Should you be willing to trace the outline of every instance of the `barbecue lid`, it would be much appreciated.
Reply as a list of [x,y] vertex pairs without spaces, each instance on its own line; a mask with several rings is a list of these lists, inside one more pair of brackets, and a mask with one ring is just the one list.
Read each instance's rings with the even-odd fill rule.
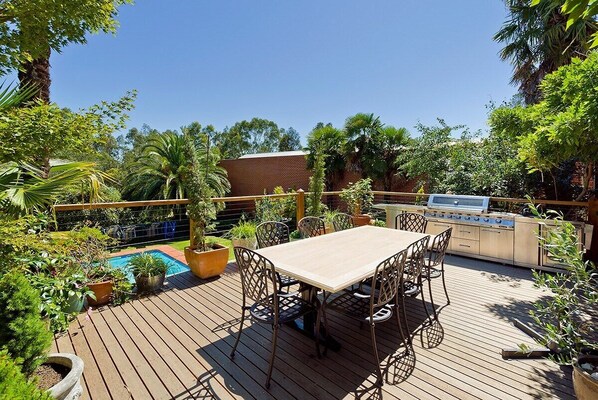
[[431,194],[428,199],[427,207],[433,209],[443,209],[455,211],[474,211],[484,213],[488,212],[490,202],[490,198],[485,196],[454,195],[450,194]]

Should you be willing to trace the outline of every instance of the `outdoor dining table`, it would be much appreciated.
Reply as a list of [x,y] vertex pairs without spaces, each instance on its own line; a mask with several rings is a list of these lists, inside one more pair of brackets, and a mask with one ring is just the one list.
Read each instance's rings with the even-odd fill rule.
[[[391,256],[405,249],[413,242],[429,235],[425,234],[372,226],[364,226],[256,250],[260,254],[270,260],[274,265],[277,272],[299,280],[302,284],[303,297],[314,304],[318,304],[317,294],[320,289],[330,293],[338,292],[373,276],[379,263]],[[296,327],[308,336],[313,337],[316,316],[312,313],[305,316],[302,321],[296,321]],[[341,346],[328,335],[324,335],[326,345],[332,350],[338,350]]]

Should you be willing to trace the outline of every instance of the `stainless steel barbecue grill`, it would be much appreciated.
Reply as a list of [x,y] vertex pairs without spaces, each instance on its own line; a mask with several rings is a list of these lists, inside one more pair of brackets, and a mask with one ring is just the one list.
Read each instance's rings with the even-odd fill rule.
[[481,196],[450,195],[446,194],[431,194],[428,201],[424,214],[429,220],[452,221],[466,224],[510,229],[514,229],[514,222],[515,214],[496,212],[489,212],[490,197]]

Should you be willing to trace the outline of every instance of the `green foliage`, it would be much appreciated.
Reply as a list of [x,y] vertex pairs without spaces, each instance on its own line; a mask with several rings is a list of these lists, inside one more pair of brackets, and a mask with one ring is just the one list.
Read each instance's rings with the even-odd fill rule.
[[43,361],[43,356],[51,344],[52,335],[48,330],[40,315],[40,302],[39,295],[35,289],[31,287],[27,279],[20,271],[14,270],[3,275],[0,279],[0,327],[0,349],[5,349],[11,357],[22,362],[22,371],[27,375],[31,374]]
[[242,219],[234,226],[229,230],[228,236],[233,239],[254,239],[255,237],[256,226],[255,222],[251,221],[246,221]]
[[376,219],[373,221],[373,225],[379,227],[386,227],[386,222],[382,220]]
[[372,194],[371,179],[368,178],[362,179],[354,183],[350,183],[347,187],[342,190],[339,198],[347,204],[348,212],[355,216],[368,211],[373,204],[374,195]]
[[0,210],[13,216],[18,216],[47,211],[49,207],[55,203],[57,198],[66,192],[78,190],[85,183],[90,201],[99,200],[99,193],[105,179],[110,178],[95,169],[94,163],[77,162],[57,164],[49,167],[48,172],[29,164],[10,163],[0,163]]
[[51,400],[52,398],[50,394],[39,389],[34,381],[29,380],[24,376],[19,367],[9,356],[6,351],[0,351],[0,400]]
[[493,39],[505,45],[500,54],[501,59],[510,61],[513,66],[513,73],[512,82],[519,85],[519,91],[523,96],[527,104],[537,103],[541,98],[539,84],[546,75],[569,63],[573,57],[587,56],[590,44],[591,35],[596,32],[596,23],[591,15],[581,17],[571,23],[563,15],[562,6],[572,0],[536,0],[531,4],[530,0],[505,0],[510,13],[502,28],[495,35]]
[[346,119],[344,128],[347,138],[344,153],[350,168],[363,173],[367,176],[371,176],[372,171],[376,169],[375,164],[379,156],[376,152],[377,148],[375,138],[379,133],[383,126],[379,118],[371,114],[359,113]]
[[[595,20],[595,17],[598,13],[598,2],[595,0],[565,0],[563,6],[562,4],[561,12],[567,16],[567,20],[566,29],[568,30],[575,26],[576,23],[580,20]],[[592,48],[598,47],[598,35],[595,31],[592,36]],[[541,0],[532,0],[531,5],[533,6],[537,6],[541,4]]]
[[540,221],[544,234],[539,236],[540,243],[552,259],[565,267],[567,271],[554,274],[534,271],[534,285],[550,292],[550,296],[535,303],[534,308],[530,313],[535,322],[543,329],[545,336],[543,344],[548,346],[552,343],[556,343],[560,351],[555,357],[559,363],[568,364],[583,348],[598,349],[598,324],[595,313],[598,303],[598,292],[596,284],[598,280],[598,273],[591,261],[584,261],[575,226],[563,220],[563,215],[553,211],[546,214],[540,214],[537,209],[531,203],[530,208],[534,214]]
[[[293,196],[274,198],[264,196],[260,199],[255,201],[256,213],[256,221],[260,223],[268,221],[283,221],[294,218],[296,214],[296,202]],[[284,189],[279,186],[274,188],[273,194],[285,194]],[[285,193],[293,193],[293,191],[289,191]]]
[[129,261],[128,266],[135,277],[141,276],[145,277],[149,277],[166,274],[171,266],[171,264],[166,262],[162,259],[150,253],[143,252],[132,257]]
[[185,136],[172,131],[150,135],[145,142],[141,153],[132,166],[131,173],[123,192],[124,197],[135,200],[156,199],[178,199],[187,197],[185,181],[191,156],[198,158],[195,166],[198,170],[198,174],[206,183],[214,193],[214,197],[223,197],[230,189],[230,183],[228,182],[226,170],[216,164],[221,160],[218,151],[213,148],[208,149],[206,136],[188,133],[191,147],[186,149]]
[[190,202],[187,206],[187,212],[189,217],[193,222],[193,238],[191,247],[200,251],[207,251],[206,235],[209,231],[213,230],[215,226],[213,222],[216,218],[218,209],[216,203],[212,202],[212,197],[216,197],[215,191],[209,184],[207,179],[210,174],[211,169],[210,152],[210,144],[208,139],[205,156],[206,164],[202,167],[192,139],[187,133],[184,137],[184,155],[186,159],[183,182],[187,196]]
[[7,0],[2,2],[2,15],[0,19],[0,73],[6,73],[21,66],[23,62],[48,56],[48,50],[52,49],[58,52],[70,43],[87,43],[87,34],[96,32],[115,33],[118,24],[115,19],[120,5],[132,3],[132,0],[65,0],[58,2],[51,0],[24,1],[16,0]]
[[528,164],[531,170],[548,171],[560,165],[563,161],[573,158],[585,164],[582,181],[583,189],[576,199],[581,200],[586,193],[598,158],[598,93],[596,79],[598,68],[598,53],[593,53],[585,60],[574,59],[570,65],[562,67],[545,78],[541,86],[544,97],[538,104],[526,107],[500,108],[494,111],[490,120],[492,127],[507,136],[515,138],[519,141],[519,157]]
[[346,144],[346,133],[342,130],[335,128],[330,124],[324,125],[320,123],[310,133],[307,138],[307,147],[308,153],[306,156],[308,169],[313,169],[315,164],[315,156],[322,153],[325,157],[325,172],[326,186],[328,190],[332,190],[334,182],[343,176],[345,169],[345,161],[344,152]]
[[293,128],[291,127],[287,130],[281,128],[281,134],[278,147],[278,151],[286,151],[301,150],[301,143],[299,133]]
[[102,102],[87,109],[75,112],[52,103],[46,103],[38,101],[27,107],[16,107],[4,112],[0,121],[0,162],[23,162],[35,164],[46,170],[50,158],[59,158],[63,157],[73,160],[75,155],[93,151],[97,147],[112,138],[112,133],[119,129],[123,129],[128,116],[127,112],[133,108],[133,102],[136,96],[135,91],[127,94],[117,102]]
[[215,137],[215,143],[222,151],[222,156],[229,159],[234,158],[238,158],[243,155],[248,154],[270,152],[278,151],[280,145],[281,135],[281,130],[275,122],[269,120],[258,118],[254,118],[249,121],[245,121],[238,122],[231,127],[226,129],[220,134]]
[[82,272],[76,272],[72,274],[67,274],[63,273],[58,276],[52,274],[38,273],[30,274],[29,277],[30,284],[39,291],[41,302],[41,312],[42,316],[50,321],[50,329],[54,332],[63,332],[67,330],[70,323],[81,309],[73,308],[74,304],[81,304],[87,296],[94,296],[93,292],[89,290],[86,285],[88,280]]
[[321,201],[323,193],[325,189],[325,154],[319,153],[314,156],[314,164],[312,170],[312,175],[309,179],[309,191],[308,198],[307,215],[316,216],[321,216],[326,207]]

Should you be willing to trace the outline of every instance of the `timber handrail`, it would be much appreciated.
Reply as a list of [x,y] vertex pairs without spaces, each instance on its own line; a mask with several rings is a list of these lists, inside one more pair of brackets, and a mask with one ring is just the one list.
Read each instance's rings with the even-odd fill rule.
[[[169,199],[165,200],[155,200],[139,201],[96,203],[66,204],[53,205],[56,212],[113,208],[127,208],[146,207],[168,205],[182,205],[189,204],[189,199]],[[228,197],[220,197],[212,198],[212,202],[225,202],[229,203],[236,202],[253,201],[265,198],[277,198],[296,197],[298,193],[287,193],[283,194],[276,194]]]
[[[189,203],[189,199],[170,199],[166,200],[153,200],[141,201],[119,202],[97,203],[65,204],[59,204],[54,206],[54,211],[58,212],[97,209],[120,208],[129,208],[159,206],[168,205],[184,205]],[[274,199],[279,198],[296,197],[300,195],[296,192],[290,192],[292,193],[243,196],[223,197],[212,198],[212,201],[229,203],[260,200],[258,199],[269,198]],[[564,201],[558,200],[532,199],[531,201],[535,204],[555,205],[564,206],[585,207],[589,207],[589,202]],[[373,191],[373,194],[378,195],[401,197],[424,198],[430,195],[423,193],[401,192]],[[491,202],[500,202],[526,204],[530,202],[528,199],[518,198],[490,197]],[[326,191],[321,194],[329,196],[339,195],[342,191]],[[306,196],[310,192],[305,192]]]

